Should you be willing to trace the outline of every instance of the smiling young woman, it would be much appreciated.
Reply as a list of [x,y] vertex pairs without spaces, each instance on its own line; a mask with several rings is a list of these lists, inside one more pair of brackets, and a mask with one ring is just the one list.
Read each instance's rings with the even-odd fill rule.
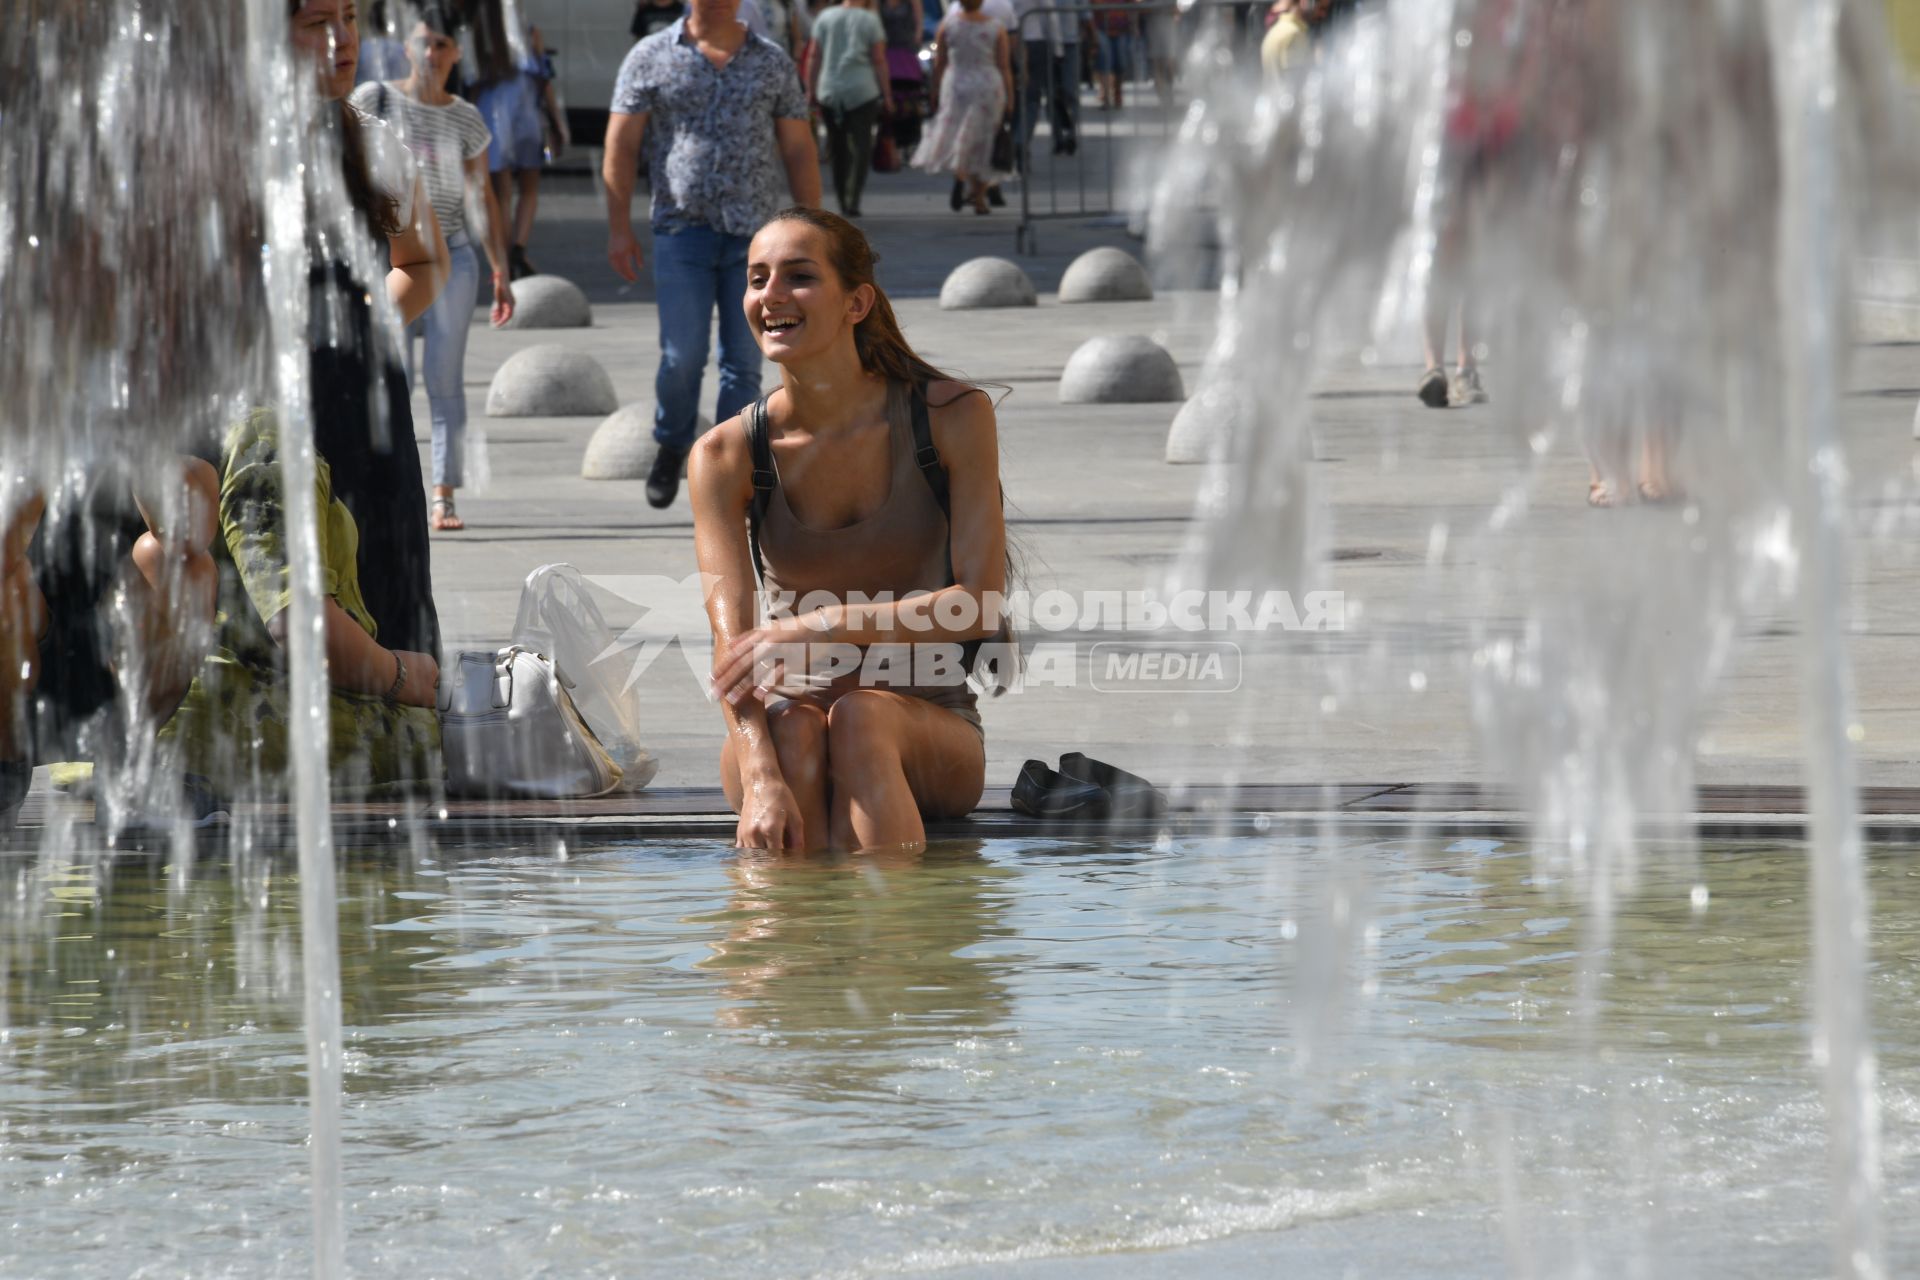
[[[1001,630],[993,605],[1005,592],[1005,542],[993,406],[980,388],[947,377],[911,351],[874,276],[872,250],[853,223],[817,209],[794,208],[777,215],[751,241],[744,311],[763,353],[781,368],[782,384],[754,407],[701,438],[690,471],[698,566],[715,586],[707,598],[715,645],[712,689],[728,726],[720,768],[743,847],[868,849],[922,842],[925,818],[962,816],[978,802],[984,783],[984,735],[961,655]],[[754,575],[761,566],[770,597],[801,601],[804,611],[761,621],[755,608]],[[926,435],[937,460],[916,445],[916,434]]]

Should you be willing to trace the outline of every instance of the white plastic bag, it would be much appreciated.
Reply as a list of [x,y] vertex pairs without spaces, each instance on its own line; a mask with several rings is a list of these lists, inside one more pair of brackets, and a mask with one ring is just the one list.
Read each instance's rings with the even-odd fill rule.
[[639,790],[654,778],[659,764],[641,744],[638,689],[623,686],[624,664],[605,659],[614,648],[615,637],[577,569],[568,564],[549,564],[535,569],[525,581],[512,642],[550,656],[566,681],[575,706],[623,772],[622,790]]

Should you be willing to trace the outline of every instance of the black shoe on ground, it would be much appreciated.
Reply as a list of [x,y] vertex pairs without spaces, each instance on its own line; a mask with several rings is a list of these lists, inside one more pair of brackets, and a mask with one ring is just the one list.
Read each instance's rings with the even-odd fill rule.
[[953,182],[949,197],[949,204],[950,210],[957,213],[961,209],[965,199],[964,183],[956,178]]
[[688,449],[661,443],[646,482],[646,493],[650,506],[663,510],[672,504],[677,494]]
[[988,187],[987,196],[989,205],[996,208],[1005,207],[1006,199],[997,185]]

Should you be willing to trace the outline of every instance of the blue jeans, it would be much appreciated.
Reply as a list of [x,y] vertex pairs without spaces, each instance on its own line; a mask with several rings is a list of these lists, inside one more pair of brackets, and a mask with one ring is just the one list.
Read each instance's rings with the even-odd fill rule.
[[662,358],[656,378],[655,441],[685,450],[694,442],[701,383],[710,348],[711,322],[717,303],[719,311],[719,390],[714,422],[722,422],[736,415],[759,397],[763,356],[743,311],[750,237],[731,235],[702,224],[654,235],[653,253]]
[[447,283],[431,307],[413,322],[408,331],[407,360],[409,383],[416,383],[419,370],[415,358],[415,339],[425,339],[424,376],[431,411],[433,485],[457,488],[463,483],[467,410],[464,382],[464,361],[479,284],[479,265],[468,238],[460,232],[448,238],[450,268]]

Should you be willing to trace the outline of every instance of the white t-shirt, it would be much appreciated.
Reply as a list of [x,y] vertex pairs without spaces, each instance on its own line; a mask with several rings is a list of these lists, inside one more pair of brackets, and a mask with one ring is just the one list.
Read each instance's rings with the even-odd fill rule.
[[444,105],[429,105],[412,100],[395,84],[366,84],[353,91],[350,104],[390,124],[417,163],[425,190],[446,237],[466,232],[464,162],[486,154],[492,135],[474,105],[458,97]]
[[[1003,30],[1009,34],[1010,39],[1020,39],[1017,34],[1019,19],[1011,0],[984,0],[980,10],[988,17],[999,23]],[[950,21],[956,19],[965,12],[957,0],[953,1],[947,9],[944,19]]]

